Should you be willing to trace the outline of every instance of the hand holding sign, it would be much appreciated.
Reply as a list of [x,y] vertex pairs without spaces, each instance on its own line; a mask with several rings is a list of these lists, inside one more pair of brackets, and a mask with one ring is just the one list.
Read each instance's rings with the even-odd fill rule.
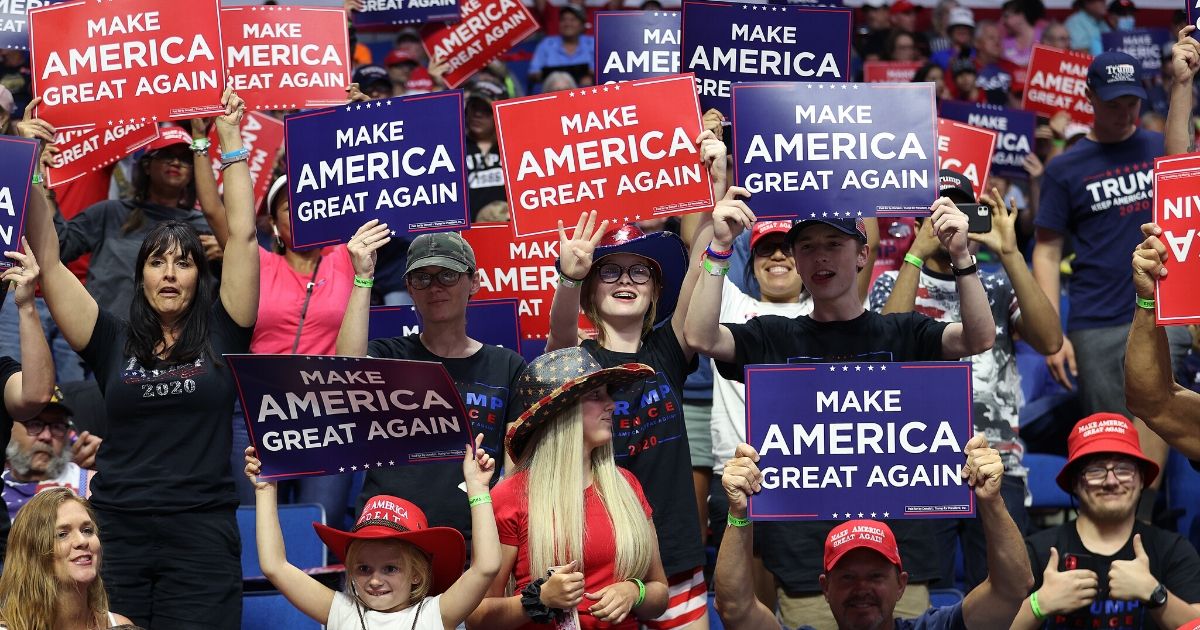
[[1171,61],[1173,73],[1176,82],[1185,83],[1193,79],[1200,67],[1200,42],[1190,36],[1196,30],[1196,26],[1189,25],[1180,30],[1176,44],[1171,49]]
[[1098,581],[1095,572],[1085,569],[1077,569],[1059,572],[1058,568],[1059,560],[1057,549],[1051,546],[1049,560],[1043,574],[1042,587],[1037,591],[1040,610],[1048,616],[1070,612],[1090,605],[1097,595]]
[[490,481],[496,469],[495,461],[482,447],[484,433],[477,433],[475,438],[474,445],[467,444],[463,462],[463,472],[466,490],[468,497],[474,497],[480,495],[488,494]]
[[722,477],[722,485],[727,496],[729,505],[729,513],[738,518],[745,518],[748,507],[748,497],[761,491],[763,478],[762,474],[757,465],[759,458],[757,451],[749,444],[743,443],[738,445],[733,458],[727,461]]
[[702,161],[707,167],[714,186],[722,188],[726,185],[727,175],[727,150],[725,145],[712,130],[706,129],[696,140]]
[[582,600],[585,585],[583,573],[578,571],[578,562],[573,560],[566,565],[557,568],[544,584],[541,590],[540,598],[542,603],[551,608],[570,610],[576,607]]
[[562,221],[558,220],[559,248],[559,272],[570,280],[581,280],[586,278],[592,266],[594,250],[606,232],[609,221],[605,220],[596,226],[597,211],[582,213],[570,239],[567,238]]
[[21,241],[22,247],[26,253],[11,251],[4,252],[4,256],[15,261],[15,264],[0,275],[0,286],[10,282],[16,285],[13,295],[14,303],[18,308],[33,305],[38,276],[40,275],[40,269],[33,255],[26,238],[22,237]]
[[715,206],[713,212],[713,237],[712,242],[722,251],[727,251],[731,248],[734,241],[743,231],[752,227],[757,218],[753,212],[744,201],[738,197],[750,198],[751,194],[745,188],[734,186],[727,191],[724,197]]
[[953,261],[958,261],[969,255],[968,246],[968,219],[964,213],[958,209],[954,203],[945,197],[940,197],[931,207],[931,221],[938,239],[943,247],[948,251]]
[[1124,601],[1149,601],[1153,592],[1159,583],[1150,570],[1149,557],[1143,545],[1141,534],[1135,534],[1133,540],[1133,548],[1136,557],[1132,560],[1113,560],[1110,566],[1109,577],[1109,596],[1113,599]]
[[257,457],[257,453],[254,446],[247,446],[245,450],[245,464],[244,473],[256,491],[274,487],[276,483],[265,481],[260,481],[258,476],[261,472],[261,462]]
[[968,233],[968,238],[973,241],[978,242],[997,254],[1003,256],[1017,251],[1017,241],[1015,225],[1018,212],[1015,203],[1011,202],[1011,207],[1005,204],[1004,199],[994,186],[990,195],[986,193],[979,199],[990,207],[992,219],[990,232],[984,233]]
[[240,125],[245,111],[245,105],[243,101],[231,88],[227,87],[222,94],[221,101],[225,113],[216,117],[216,124],[219,136],[221,140],[222,150],[232,150],[242,146]]
[[1155,279],[1167,276],[1168,271],[1163,262],[1167,255],[1166,247],[1159,238],[1162,232],[1161,228],[1155,223],[1148,223],[1141,226],[1142,231],[1146,238],[1134,251],[1132,265],[1134,270],[1133,281],[1137,296],[1146,299],[1154,299],[1156,287]]
[[377,250],[389,243],[391,239],[388,225],[375,218],[361,226],[347,244],[356,278],[373,279],[377,257]]
[[53,125],[35,116],[34,111],[42,100],[41,96],[33,98],[25,108],[22,120],[14,123],[19,136],[30,139],[42,140],[48,143],[54,143],[56,130]]
[[966,464],[962,470],[961,475],[969,486],[973,487],[977,498],[982,502],[1000,499],[1000,489],[1004,472],[1003,464],[998,450],[990,448],[986,437],[982,434],[977,434],[965,445]]

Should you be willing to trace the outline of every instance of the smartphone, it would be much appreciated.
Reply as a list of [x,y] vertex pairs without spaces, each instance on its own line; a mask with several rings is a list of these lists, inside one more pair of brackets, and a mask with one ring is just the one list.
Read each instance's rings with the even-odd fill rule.
[[955,206],[967,216],[969,223],[968,232],[975,233],[986,233],[991,231],[992,224],[990,207],[986,204],[972,203],[959,203]]
[[1107,590],[1107,577],[1109,566],[1091,554],[1067,552],[1062,555],[1060,560],[1061,566],[1059,571],[1069,571],[1078,569],[1091,571],[1096,574],[1098,581],[1098,597],[1102,597]]

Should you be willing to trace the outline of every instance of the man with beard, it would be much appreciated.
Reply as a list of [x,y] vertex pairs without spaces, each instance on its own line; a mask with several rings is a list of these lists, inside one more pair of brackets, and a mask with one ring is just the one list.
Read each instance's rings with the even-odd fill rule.
[[11,520],[25,503],[37,493],[49,488],[61,486],[67,487],[80,496],[88,496],[88,483],[94,472],[83,468],[73,461],[74,452],[68,440],[73,412],[63,401],[62,391],[56,387],[51,400],[37,416],[23,422],[15,421],[11,438],[6,450],[8,465],[0,477],[5,482],[2,492]]
[[1025,543],[1033,567],[1046,567],[1040,575],[1035,570],[1035,585],[1013,624],[1013,629],[1054,628],[1176,628],[1200,614],[1200,559],[1195,548],[1180,535],[1137,521],[1136,508],[1142,492],[1159,474],[1159,466],[1143,454],[1134,424],[1119,413],[1097,413],[1078,421],[1068,438],[1068,461],[1056,478],[1060,488],[1076,497],[1079,505],[1077,519],[1031,536]]

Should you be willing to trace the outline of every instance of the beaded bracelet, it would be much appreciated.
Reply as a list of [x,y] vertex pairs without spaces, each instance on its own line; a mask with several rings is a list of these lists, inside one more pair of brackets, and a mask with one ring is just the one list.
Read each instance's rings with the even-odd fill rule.
[[211,147],[211,141],[207,138],[196,138],[192,140],[190,147],[193,152],[197,154],[204,155],[208,154]]

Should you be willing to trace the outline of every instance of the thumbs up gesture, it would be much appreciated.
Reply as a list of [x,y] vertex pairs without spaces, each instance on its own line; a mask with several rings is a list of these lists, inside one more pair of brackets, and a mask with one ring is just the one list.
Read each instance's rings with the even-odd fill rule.
[[1067,613],[1089,605],[1093,602],[1097,594],[1098,580],[1094,572],[1085,568],[1059,572],[1058,568],[1059,560],[1057,549],[1051,546],[1049,560],[1043,575],[1042,588],[1037,591],[1039,606],[1046,615]]
[[1143,546],[1140,534],[1135,534],[1133,541],[1135,556],[1134,560],[1116,560],[1111,563],[1109,573],[1109,594],[1113,599],[1131,601],[1148,601],[1159,582],[1150,572],[1149,558]]

